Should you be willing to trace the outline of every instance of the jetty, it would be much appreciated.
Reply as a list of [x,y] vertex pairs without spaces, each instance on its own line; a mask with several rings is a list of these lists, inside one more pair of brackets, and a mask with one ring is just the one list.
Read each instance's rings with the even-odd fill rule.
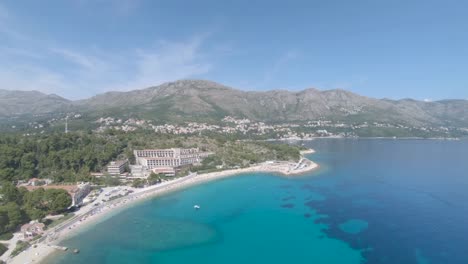
[[55,249],[61,250],[62,251],[66,251],[69,249],[67,247],[55,245],[51,245],[49,246]]

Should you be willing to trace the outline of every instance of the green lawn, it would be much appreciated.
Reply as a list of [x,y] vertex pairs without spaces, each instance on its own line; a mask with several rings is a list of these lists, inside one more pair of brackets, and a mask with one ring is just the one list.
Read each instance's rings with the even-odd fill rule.
[[8,233],[4,233],[0,235],[0,240],[11,240],[9,239],[13,238],[13,234],[10,232],[6,232]]
[[0,243],[0,256],[4,254],[3,253],[7,251],[8,249],[5,245]]
[[47,225],[47,228],[50,229],[67,220],[73,217],[75,215],[72,213],[68,213],[68,214],[56,220],[51,222],[51,223]]
[[10,256],[13,257],[17,255],[29,247],[31,245],[28,242],[18,241],[15,248],[12,252]]

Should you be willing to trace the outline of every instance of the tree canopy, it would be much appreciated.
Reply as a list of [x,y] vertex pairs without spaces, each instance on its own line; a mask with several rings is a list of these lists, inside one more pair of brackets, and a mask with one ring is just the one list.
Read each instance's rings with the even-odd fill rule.
[[15,230],[18,226],[27,222],[30,220],[36,220],[41,219],[47,215],[60,213],[66,210],[72,203],[71,197],[65,190],[57,189],[49,189],[45,190],[41,188],[28,192],[24,187],[18,188],[6,182],[0,189],[0,194],[2,195],[2,199],[0,203],[0,233],[3,233]]
[[0,180],[8,181],[19,180],[26,180],[33,177],[46,178],[51,178],[57,182],[65,181],[72,182],[79,180],[89,174],[89,171],[97,171],[101,170],[106,166],[108,162],[116,158],[122,151],[125,146],[125,142],[109,135],[101,135],[82,133],[75,133],[26,136],[18,135],[4,135],[0,136]]

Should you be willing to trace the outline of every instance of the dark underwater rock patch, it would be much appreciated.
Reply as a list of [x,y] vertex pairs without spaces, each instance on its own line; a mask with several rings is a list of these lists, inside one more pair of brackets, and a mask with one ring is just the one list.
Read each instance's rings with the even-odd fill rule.
[[287,201],[292,200],[296,198],[295,196],[288,196],[283,198],[282,197],[282,201]]

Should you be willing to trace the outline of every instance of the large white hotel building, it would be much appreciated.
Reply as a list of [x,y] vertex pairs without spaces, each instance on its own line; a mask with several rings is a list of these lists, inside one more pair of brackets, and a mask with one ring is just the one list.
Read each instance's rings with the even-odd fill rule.
[[134,150],[134,154],[137,164],[144,166],[149,169],[160,167],[177,167],[190,164],[195,164],[199,163],[206,157],[212,153],[206,152],[202,152],[197,148],[184,149],[180,148],[172,148],[170,149],[156,149]]

